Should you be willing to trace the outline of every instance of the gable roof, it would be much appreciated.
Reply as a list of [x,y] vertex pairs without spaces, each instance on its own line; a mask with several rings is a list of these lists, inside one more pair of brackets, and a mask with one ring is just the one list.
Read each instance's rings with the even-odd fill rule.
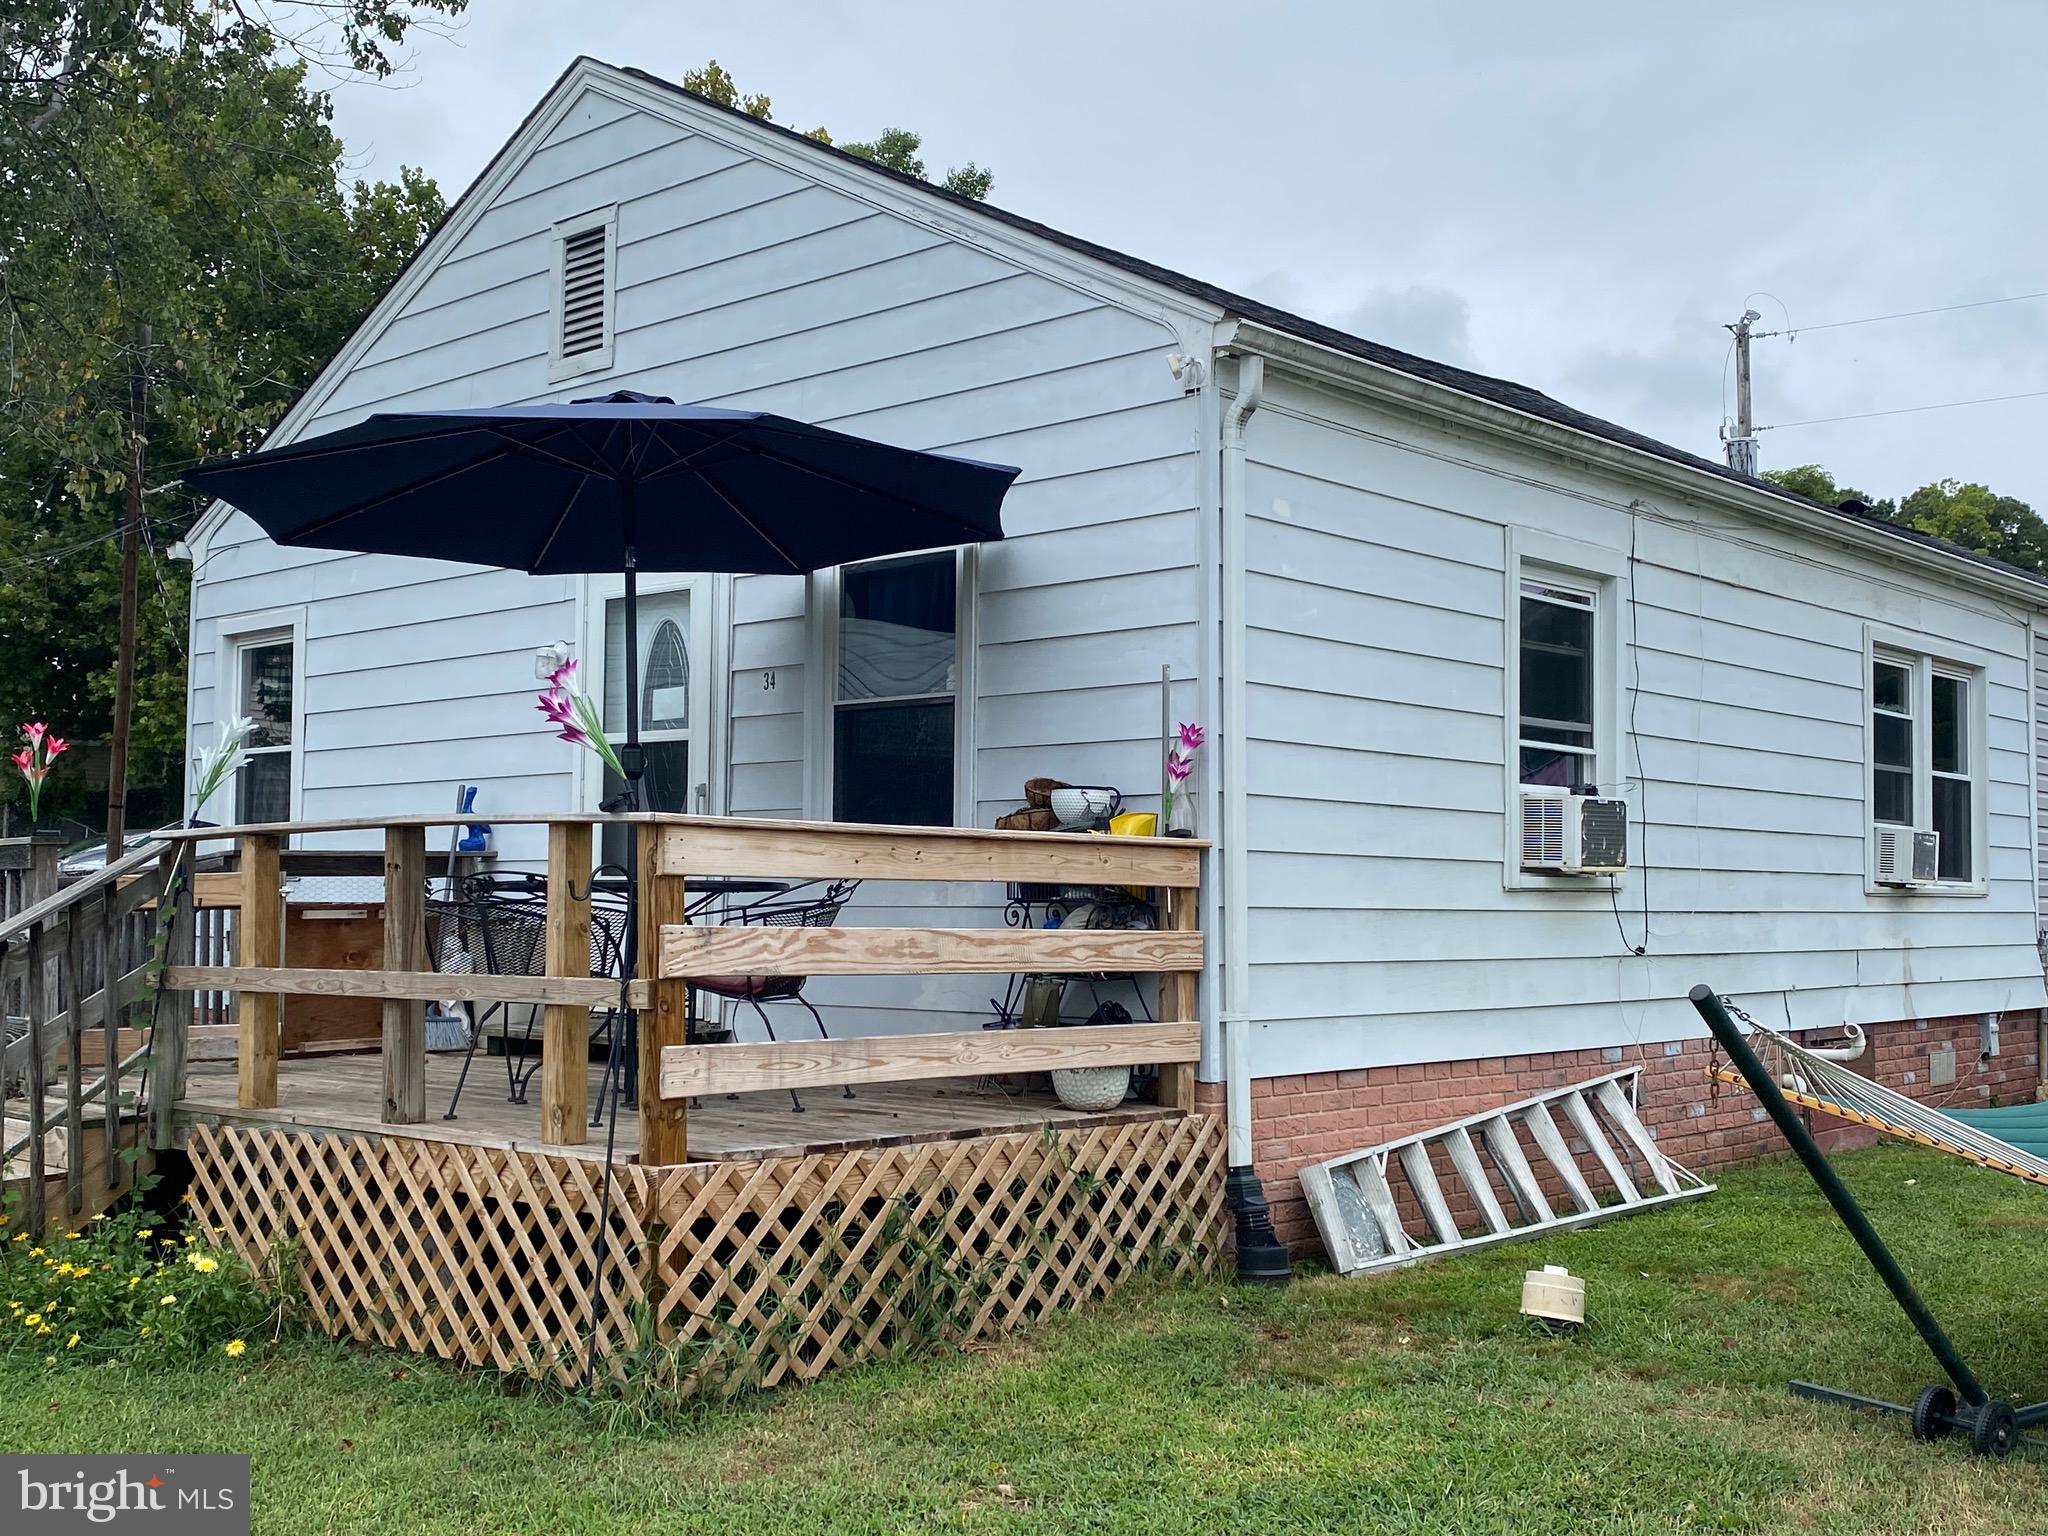
[[1093,260],[1221,309],[1229,316],[1291,334],[1316,345],[1649,455],[1832,518],[2032,583],[2048,593],[2048,578],[1921,531],[1809,498],[1566,404],[1528,386],[1404,352],[1063,231],[872,162],[778,124],[754,118],[647,71],[628,66],[608,66],[649,85],[781,134],[818,152],[831,155]]
[[[800,145],[805,152],[830,157],[1082,257],[1220,310],[1225,317],[1243,320],[1361,361],[1701,473],[1753,494],[1761,493],[1808,514],[1818,513],[1865,533],[1887,537],[2028,583],[2048,596],[2048,578],[1874,515],[1825,504],[1562,403],[1534,388],[1401,351],[1083,238],[876,163],[772,121],[754,117],[645,70],[580,55],[573,60],[395,274],[391,284],[271,434],[297,427],[309,413],[302,409],[322,394],[321,386],[375,329],[415,270],[448,232],[465,224],[513,156],[578,74],[591,68],[627,78]],[[219,502],[197,521],[189,537],[202,538],[229,509]]]

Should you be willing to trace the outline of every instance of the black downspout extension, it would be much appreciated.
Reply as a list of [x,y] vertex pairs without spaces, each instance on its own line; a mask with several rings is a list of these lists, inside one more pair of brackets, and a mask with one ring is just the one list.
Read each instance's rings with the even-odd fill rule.
[[1250,1165],[1233,1165],[1228,1169],[1225,1187],[1226,1205],[1233,1215],[1237,1282],[1278,1288],[1286,1286],[1292,1276],[1287,1248],[1277,1240],[1271,1225],[1270,1207],[1257,1174]]

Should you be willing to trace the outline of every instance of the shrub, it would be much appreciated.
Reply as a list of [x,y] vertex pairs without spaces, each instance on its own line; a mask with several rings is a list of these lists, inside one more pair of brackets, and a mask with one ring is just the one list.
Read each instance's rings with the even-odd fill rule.
[[12,1212],[0,1221],[0,1351],[42,1355],[49,1363],[115,1360],[150,1363],[189,1359],[217,1350],[238,1358],[273,1310],[249,1264],[196,1228],[176,1236],[171,1223],[143,1209],[99,1217],[38,1239],[18,1227]]

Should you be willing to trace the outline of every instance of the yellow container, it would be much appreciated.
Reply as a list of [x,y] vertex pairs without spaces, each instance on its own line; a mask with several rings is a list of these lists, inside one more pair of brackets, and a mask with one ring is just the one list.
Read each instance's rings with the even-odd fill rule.
[[[1113,836],[1134,837],[1153,837],[1158,835],[1158,818],[1155,812],[1124,812],[1112,817],[1109,824],[1109,834]],[[1140,900],[1146,899],[1149,894],[1148,888],[1132,886],[1123,888],[1132,896]]]

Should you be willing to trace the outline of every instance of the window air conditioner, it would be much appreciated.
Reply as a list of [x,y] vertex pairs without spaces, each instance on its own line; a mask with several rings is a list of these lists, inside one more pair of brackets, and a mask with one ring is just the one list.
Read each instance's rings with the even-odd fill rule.
[[1625,799],[1570,794],[1561,790],[1523,789],[1520,794],[1522,867],[1528,870],[1577,875],[1615,874],[1628,868],[1628,813]]
[[1875,851],[1875,882],[1881,885],[1908,888],[1934,884],[1937,880],[1939,843],[1939,833],[1894,824],[1878,823],[1872,828]]

